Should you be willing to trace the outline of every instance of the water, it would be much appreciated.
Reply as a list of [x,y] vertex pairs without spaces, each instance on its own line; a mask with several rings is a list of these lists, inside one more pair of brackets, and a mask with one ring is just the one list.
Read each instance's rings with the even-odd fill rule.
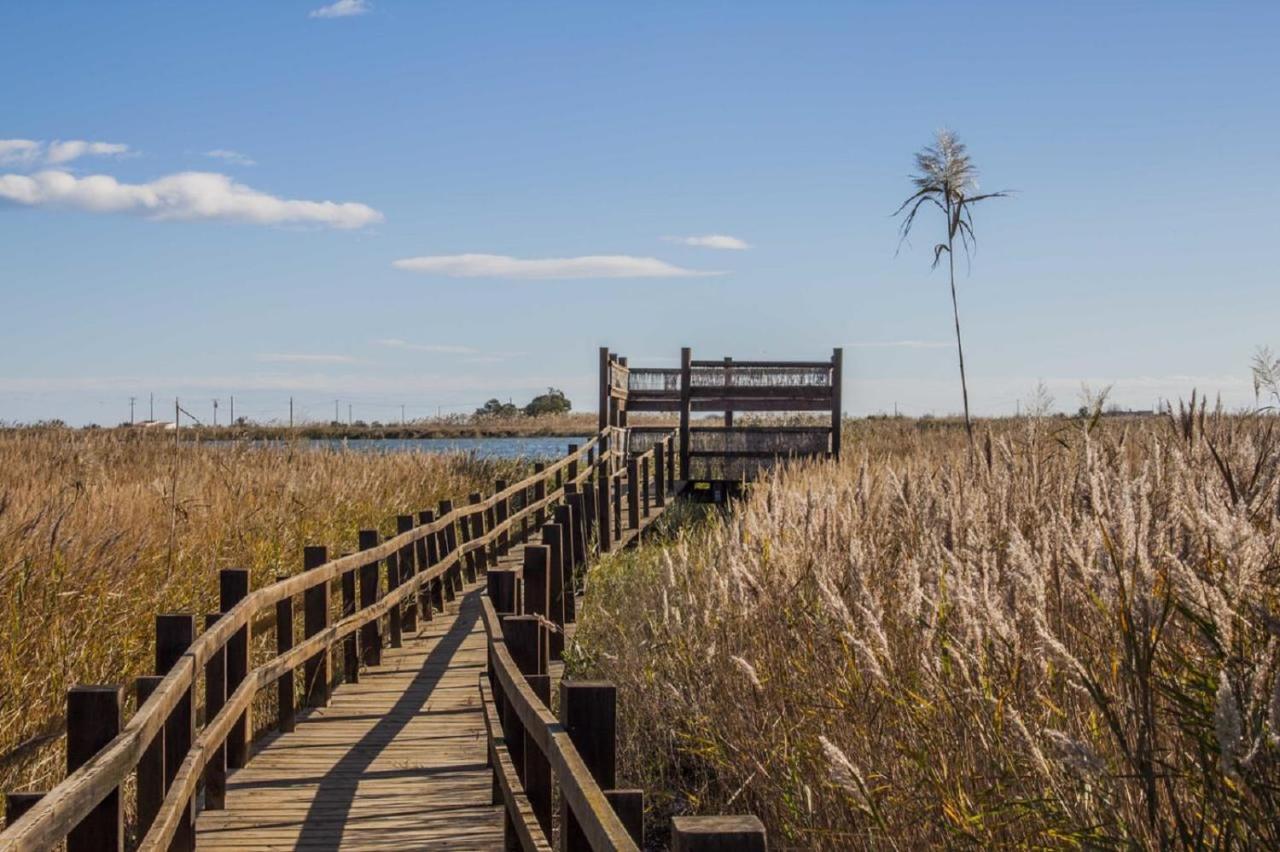
[[351,451],[381,453],[410,452],[446,453],[472,453],[480,459],[511,459],[552,460],[565,456],[569,444],[584,444],[589,439],[570,437],[483,437],[477,438],[367,439],[314,439],[307,442],[314,446],[340,449],[344,447]]

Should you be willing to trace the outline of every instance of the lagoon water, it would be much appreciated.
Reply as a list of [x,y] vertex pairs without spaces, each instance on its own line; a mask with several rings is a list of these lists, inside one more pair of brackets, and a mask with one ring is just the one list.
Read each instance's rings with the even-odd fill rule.
[[324,439],[307,441],[314,446],[363,452],[387,453],[396,452],[472,453],[478,458],[495,458],[502,459],[521,458],[537,460],[555,459],[566,454],[569,444],[586,444],[587,438],[561,437],[483,437],[477,438],[367,439]]

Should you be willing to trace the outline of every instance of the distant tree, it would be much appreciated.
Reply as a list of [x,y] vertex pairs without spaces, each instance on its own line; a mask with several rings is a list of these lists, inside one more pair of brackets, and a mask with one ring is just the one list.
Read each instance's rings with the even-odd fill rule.
[[495,398],[491,398],[481,407],[475,410],[475,416],[479,418],[503,418],[514,417],[519,414],[519,409],[512,403],[503,403]]
[[536,396],[524,407],[523,411],[526,416],[534,417],[546,415],[555,415],[568,413],[571,409],[571,403],[560,389],[548,388],[547,393]]
[[977,172],[964,145],[951,130],[937,131],[935,143],[926,147],[916,154],[917,173],[910,178],[917,189],[894,213],[904,216],[900,231],[900,244],[908,238],[921,206],[931,204],[946,216],[946,241],[934,246],[933,267],[937,266],[944,251],[948,256],[951,297],[955,327],[966,431],[971,443],[973,439],[955,285],[954,242],[958,236],[967,256],[972,246],[976,244],[970,207],[980,201],[1007,196],[1008,192],[977,193]]

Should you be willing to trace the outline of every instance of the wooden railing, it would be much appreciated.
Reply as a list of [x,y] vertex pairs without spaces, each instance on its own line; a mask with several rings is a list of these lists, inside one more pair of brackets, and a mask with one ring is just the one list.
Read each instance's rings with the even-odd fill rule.
[[[553,524],[543,527],[543,544],[525,544],[521,568],[489,572],[481,610],[489,643],[488,668],[479,678],[494,779],[494,803],[504,805],[506,846],[510,849],[552,850],[554,789],[560,790],[559,850],[639,850],[643,845],[643,790],[617,789],[616,740],[617,696],[615,687],[608,682],[563,680],[559,684],[559,718],[551,711],[552,661],[559,659],[577,585],[575,580],[592,556],[635,539],[674,490],[676,432],[667,432],[642,453],[608,453],[601,457],[590,480],[574,477],[573,486],[585,492],[586,500],[568,500]],[[672,825],[673,850],[729,849],[765,850],[764,828],[754,816],[675,818]]]
[[[533,475],[510,486],[499,482],[495,493],[458,508],[443,500],[438,511],[397,518],[398,534],[381,542],[375,530],[362,531],[359,552],[329,560],[324,548],[307,547],[303,572],[250,592],[247,570],[224,570],[220,577],[221,612],[206,617],[205,631],[197,634],[193,614],[157,615],[156,676],[138,679],[138,710],[122,726],[124,702],[121,687],[76,687],[68,693],[67,736],[68,775],[45,794],[11,794],[0,850],[43,850],[65,842],[69,850],[123,848],[124,839],[122,788],[131,775],[136,779],[138,848],[148,850],[192,847],[197,789],[203,779],[205,807],[221,807],[226,769],[242,767],[248,758],[251,707],[259,692],[276,685],[279,729],[291,729],[294,718],[294,670],[304,668],[302,706],[323,706],[330,693],[330,652],[340,643],[344,679],[356,680],[359,666],[378,662],[385,635],[396,646],[405,623],[429,618],[513,545],[528,538],[541,520],[593,472],[577,470],[582,457],[612,463],[626,437],[610,427],[553,464],[538,464]],[[250,631],[275,627],[277,655],[250,669]],[[302,596],[304,640],[294,644],[294,600]],[[330,584],[341,587],[341,616],[331,624]],[[203,685],[205,724],[196,731],[196,689]]]

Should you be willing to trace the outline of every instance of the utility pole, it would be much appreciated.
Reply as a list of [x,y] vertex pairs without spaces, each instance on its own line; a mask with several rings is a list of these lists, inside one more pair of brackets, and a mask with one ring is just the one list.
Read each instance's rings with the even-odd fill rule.
[[402,403],[400,407],[401,411],[401,426],[403,427],[406,421],[405,416],[405,405]]
[[234,403],[234,397],[232,394],[229,399],[230,399],[230,420],[229,418],[230,425],[235,426]]
[[150,400],[150,412],[149,419],[152,423],[155,421],[154,400],[154,394],[153,392],[149,394]]
[[129,423],[131,426],[134,425],[134,413],[135,397],[131,396],[129,398],[130,414],[129,419]]
[[218,401],[216,398],[212,400],[213,408],[213,422],[212,424],[215,428],[217,425],[217,419]]
[[294,425],[294,402],[293,397],[290,397],[289,402],[289,426],[291,430]]
[[348,402],[348,426],[351,426],[353,424],[352,409],[352,404]]
[[335,399],[334,401],[335,409],[334,419],[334,423],[340,423],[339,410],[339,400]]

